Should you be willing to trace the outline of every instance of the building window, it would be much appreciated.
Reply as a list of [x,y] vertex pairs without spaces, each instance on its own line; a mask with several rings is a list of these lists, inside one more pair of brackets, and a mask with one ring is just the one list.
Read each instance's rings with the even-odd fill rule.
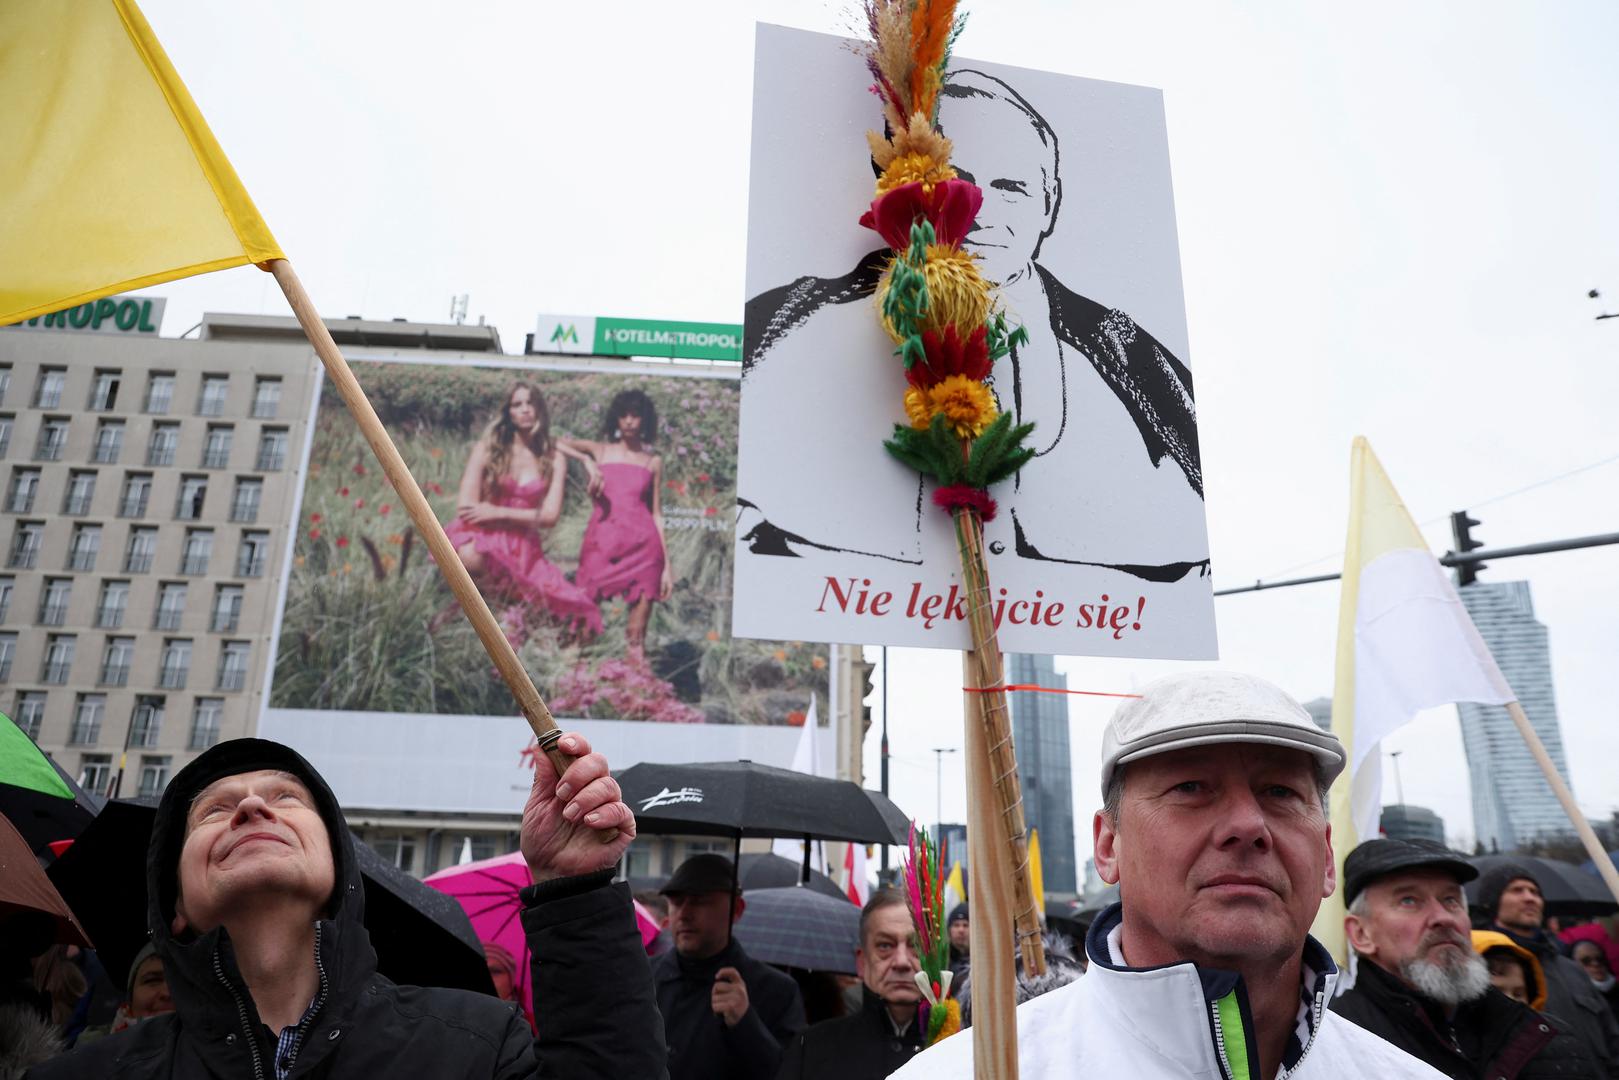
[[175,512],[176,520],[196,520],[201,517],[205,501],[207,486],[206,476],[186,475],[181,477]]
[[282,379],[274,377],[260,377],[255,380],[254,396],[251,417],[261,419],[273,419],[277,416],[281,397]]
[[261,433],[255,468],[261,471],[279,471],[285,467],[288,442],[288,430],[281,428],[266,428]]
[[159,600],[153,627],[159,630],[176,630],[180,629],[187,598],[187,585],[183,582],[163,582],[159,589]]
[[121,381],[121,371],[105,369],[95,371],[89,407],[90,411],[109,411],[115,407]]
[[99,552],[102,530],[100,525],[79,524],[75,526],[71,540],[67,567],[72,570],[90,571],[94,569]]
[[210,425],[207,430],[206,443],[201,467],[213,469],[222,469],[228,467],[233,439],[233,428],[228,425]]
[[0,577],[0,623],[4,623],[8,617],[15,586],[15,578],[9,577]]
[[49,636],[42,668],[41,682],[51,685],[64,685],[68,680],[74,655],[76,640],[73,634],[58,634]]
[[10,364],[6,365],[0,365],[0,400],[3,400],[8,393],[12,372]]
[[71,730],[70,741],[73,745],[94,745],[98,743],[106,705],[105,694],[78,694]]
[[147,797],[157,797],[162,793],[168,782],[171,758],[166,756],[142,756],[138,794]]
[[258,478],[238,478],[233,495],[230,518],[231,521],[249,523],[256,521],[259,511],[263,489],[263,481]]
[[105,644],[99,681],[99,685],[120,687],[127,685],[129,672],[134,653],[135,639],[131,637],[108,637]]
[[237,556],[236,577],[258,577],[263,576],[269,548],[269,532],[254,530],[243,530]]
[[14,425],[14,415],[0,415],[0,457],[4,457],[8,450]]
[[129,582],[118,580],[108,580],[103,582],[97,608],[96,624],[98,628],[109,629],[118,629],[122,627],[127,609],[129,592]]
[[372,848],[382,859],[407,873],[415,873],[416,840],[414,836],[406,835],[379,837],[371,843]]
[[183,689],[187,681],[191,659],[192,643],[191,639],[165,639],[160,672],[159,685],[166,689]]
[[34,456],[37,461],[60,461],[66,445],[70,423],[69,418],[59,417],[48,417],[43,420],[38,432]]
[[102,420],[98,426],[93,453],[93,462],[103,464],[115,464],[119,460],[126,426],[123,421]]
[[245,684],[251,645],[248,641],[225,642],[221,651],[216,686],[220,690],[241,690]]
[[175,384],[175,377],[173,373],[154,372],[149,375],[143,411],[149,414],[167,414],[171,407]]
[[119,516],[125,518],[140,518],[146,516],[153,483],[152,473],[126,473],[119,504]]
[[178,423],[154,423],[149,436],[146,462],[147,466],[170,466],[174,464],[179,438],[180,427]]
[[64,501],[63,512],[68,515],[80,516],[90,513],[94,495],[97,473],[92,470],[71,471]]
[[15,632],[0,633],[0,682],[9,682],[15,655],[18,636]]
[[39,373],[33,405],[37,409],[53,409],[60,408],[66,377],[65,368],[44,368]]
[[77,782],[85,791],[96,794],[106,794],[110,791],[111,775],[111,760],[109,754],[83,754],[80,759],[80,771]]
[[211,631],[228,633],[237,631],[244,595],[244,587],[237,585],[220,585],[216,587],[210,629]]
[[216,375],[203,375],[197,410],[198,416],[215,417],[224,415],[224,406],[229,383],[228,376]]
[[27,513],[32,512],[40,481],[41,473],[37,468],[13,467],[6,508],[9,513]]
[[19,694],[16,703],[16,724],[37,743],[42,729],[46,708],[46,694],[38,691],[27,691]]
[[152,748],[157,747],[165,710],[165,697],[152,695],[142,695],[137,698],[131,722],[130,737],[130,746],[140,748]]
[[46,579],[40,594],[40,602],[38,623],[48,626],[60,626],[65,624],[71,597],[72,579],[67,578]]
[[136,527],[131,529],[127,542],[123,567],[123,573],[146,573],[151,569],[157,544],[158,530],[154,527]]
[[198,698],[195,704],[188,749],[201,750],[212,746],[218,741],[224,708],[224,698]]
[[187,529],[180,567],[180,573],[188,575],[206,575],[211,558],[213,531],[209,529]]
[[21,569],[31,569],[36,566],[40,549],[42,545],[44,526],[42,522],[19,522],[16,527],[8,560],[8,566]]

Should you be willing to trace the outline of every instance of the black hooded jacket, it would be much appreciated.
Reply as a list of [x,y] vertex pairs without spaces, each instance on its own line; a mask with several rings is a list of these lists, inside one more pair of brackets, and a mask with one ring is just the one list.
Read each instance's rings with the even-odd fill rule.
[[1553,1078],[1584,1078],[1600,1080],[1605,1076],[1578,1040],[1556,1027],[1556,1022],[1491,987],[1481,999],[1460,1005],[1451,1017],[1417,997],[1406,985],[1377,965],[1362,959],[1358,965],[1355,985],[1333,1000],[1329,1008],[1456,1080],[1549,1080]]
[[161,956],[176,1009],[33,1070],[29,1077],[165,1078],[229,1077],[274,1080],[276,1038],[259,1018],[223,927],[184,939],[171,935],[179,859],[191,800],[203,787],[221,777],[263,769],[282,769],[298,777],[311,791],[332,842],[336,885],[325,917],[316,924],[317,996],[297,1043],[290,1078],[410,1076],[504,1080],[533,1077],[664,1077],[663,1040],[650,977],[625,886],[610,884],[610,873],[552,881],[525,891],[522,919],[531,948],[539,1037],[535,1039],[515,1005],[469,991],[396,985],[376,971],[376,958],[363,922],[363,887],[347,830],[332,790],[301,756],[277,743],[244,738],[218,744],[182,770],[164,793],[155,819],[148,861],[148,926]]

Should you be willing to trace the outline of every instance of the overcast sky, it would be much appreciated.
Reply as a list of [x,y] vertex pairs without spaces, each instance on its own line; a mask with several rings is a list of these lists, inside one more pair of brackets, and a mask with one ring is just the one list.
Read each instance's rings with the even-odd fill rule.
[[[1449,547],[1447,512],[1471,507],[1491,547],[1616,530],[1619,321],[1595,322],[1599,310],[1619,311],[1618,8],[1608,3],[1116,4],[1003,2],[978,6],[959,55],[1164,89],[1216,586],[1338,570],[1346,521],[1348,450],[1353,435],[1367,435],[1437,552]],[[518,352],[539,311],[741,322],[754,21],[839,33],[851,24],[843,3],[439,3],[288,0],[248,6],[193,0],[145,0],[142,7],[324,314],[444,320],[457,293]],[[1554,678],[1576,796],[1593,816],[1619,809],[1619,709],[1610,679],[1619,650],[1619,548],[1608,548],[1493,563],[1483,580],[1528,579],[1552,641]],[[1217,599],[1222,665],[1267,675],[1302,699],[1331,694],[1338,593],[1334,584]],[[934,814],[933,746],[961,745],[959,660],[951,653],[891,651],[893,795],[920,819]],[[1472,840],[1467,778],[1453,709],[1427,714],[1398,737],[1406,799],[1441,812],[1454,841]],[[171,336],[211,311],[284,312],[269,276],[249,268],[162,286]],[[1077,697],[1071,707],[1079,858],[1088,856],[1100,732],[1111,706]],[[1075,688],[1126,691],[1176,664],[1060,659]],[[963,816],[960,756],[946,758],[944,816]],[[1610,463],[1508,498],[1509,493],[1600,460]],[[868,775],[875,786],[876,738],[868,743]]]

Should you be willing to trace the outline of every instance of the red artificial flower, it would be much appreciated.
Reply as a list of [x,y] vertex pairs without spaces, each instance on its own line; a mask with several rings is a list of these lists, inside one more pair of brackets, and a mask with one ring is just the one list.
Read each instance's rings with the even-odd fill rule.
[[350,540],[345,536],[337,538],[336,547],[340,549],[349,546]]
[[951,513],[958,509],[967,509],[976,511],[984,522],[989,522],[995,517],[997,506],[995,500],[988,495],[987,491],[964,484],[956,484],[938,488],[934,493],[933,498],[934,504]]
[[357,463],[353,468],[353,474],[357,476],[363,476],[367,475],[367,469],[363,463]]
[[912,364],[906,371],[907,382],[919,389],[929,389],[950,376],[959,375],[980,383],[990,375],[991,364],[987,342],[987,327],[977,326],[963,341],[954,324],[947,324],[942,335],[932,329],[923,331],[922,337],[926,361]]
[[712,517],[717,515],[717,508],[711,506],[704,509],[704,517]]
[[309,539],[312,541],[318,541],[321,536],[321,531],[318,529],[311,529],[308,534]]
[[390,514],[392,509],[391,504],[384,503],[379,508],[379,513],[384,516]]
[[878,232],[892,249],[902,251],[909,247],[911,228],[920,216],[933,224],[936,243],[952,247],[960,244],[972,228],[983,199],[981,190],[973,184],[959,178],[936,183],[930,192],[925,190],[922,182],[915,182],[894,188],[875,199],[859,223]]
[[355,509],[364,509],[365,505],[365,501],[363,497],[355,501],[354,506]]
[[346,486],[339,489],[339,493],[340,497],[348,498],[351,490]]
[[309,519],[312,524],[318,524],[322,519],[322,515],[317,512],[311,514]]

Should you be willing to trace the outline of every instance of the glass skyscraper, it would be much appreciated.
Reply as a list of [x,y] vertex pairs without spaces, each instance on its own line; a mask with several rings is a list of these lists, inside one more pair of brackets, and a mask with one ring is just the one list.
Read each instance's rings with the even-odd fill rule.
[[[1074,823],[1067,699],[1064,695],[1014,691],[1009,696],[1027,826],[1039,832],[1044,890],[1049,893],[1077,893],[1077,879],[1074,852]],[[1007,655],[1007,682],[1067,689],[1066,677],[1056,673],[1052,656],[1013,654]]]

